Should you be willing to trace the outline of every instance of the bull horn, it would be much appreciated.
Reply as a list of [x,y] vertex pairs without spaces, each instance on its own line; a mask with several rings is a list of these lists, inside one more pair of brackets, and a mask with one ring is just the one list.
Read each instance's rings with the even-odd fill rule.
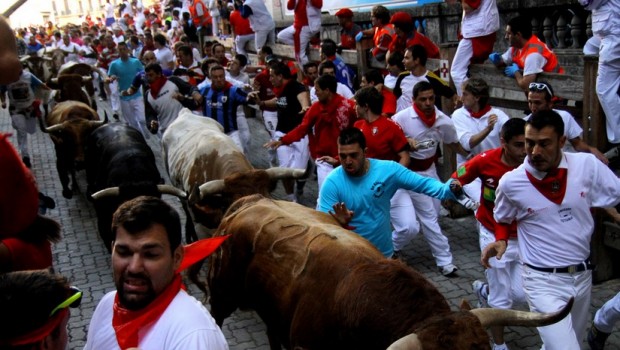
[[224,180],[220,179],[216,180],[214,180],[207,182],[200,186],[199,185],[200,199],[202,199],[207,195],[211,195],[220,193],[224,190],[225,186]]
[[90,82],[92,79],[92,77],[90,76],[82,76],[82,81],[83,83]]
[[302,177],[305,173],[304,169],[285,168],[279,167],[273,167],[265,170],[268,174],[271,179],[276,180],[292,178],[298,178]]
[[45,128],[45,132],[47,133],[51,133],[63,130],[64,129],[64,125],[62,124],[58,124]]
[[107,120],[94,120],[89,122],[89,125],[94,128],[97,128],[105,124]]
[[570,312],[575,298],[571,297],[565,306],[561,309],[552,313],[542,313],[490,308],[480,308],[469,311],[474,314],[480,321],[483,327],[498,326],[514,326],[539,327],[549,325],[557,322],[563,319]]
[[395,342],[390,345],[386,350],[422,350],[422,344],[418,338],[417,334],[413,333],[401,338]]
[[54,84],[58,84],[58,78],[52,78],[51,77],[50,82]]
[[173,186],[169,185],[157,185],[158,191],[162,194],[167,194],[172,195],[178,197],[182,199],[186,199],[187,198],[187,194],[183,191]]
[[118,196],[119,194],[119,187],[111,187],[99,191],[91,195],[91,196],[94,200],[98,200],[107,197],[114,196]]

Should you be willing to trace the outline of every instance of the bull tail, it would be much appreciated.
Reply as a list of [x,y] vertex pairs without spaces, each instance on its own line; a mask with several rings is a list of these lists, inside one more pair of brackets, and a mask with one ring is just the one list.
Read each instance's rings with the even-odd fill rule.
[[199,275],[201,270],[204,263],[204,259],[194,264],[187,269],[187,273],[190,280],[204,293],[205,297],[204,297],[205,302],[208,298],[208,292],[207,288],[206,283],[201,280]]

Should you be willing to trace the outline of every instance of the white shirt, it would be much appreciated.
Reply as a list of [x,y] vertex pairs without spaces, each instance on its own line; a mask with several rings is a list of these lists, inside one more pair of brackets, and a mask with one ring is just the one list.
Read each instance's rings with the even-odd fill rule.
[[[350,99],[354,97],[353,93],[349,87],[339,82],[337,82],[337,93],[347,99]],[[315,88],[313,85],[310,90],[310,94],[311,104],[318,101],[318,97],[316,95]]]
[[384,77],[384,86],[390,89],[394,89],[398,76],[393,76],[389,74]]
[[[457,153],[457,168],[468,159],[487,150],[496,148],[501,146],[500,137],[501,129],[505,122],[509,120],[509,116],[502,111],[494,107],[488,112],[480,118],[473,118],[468,110],[462,107],[453,112],[452,117],[457,133],[459,141],[462,147],[471,153],[467,157]],[[476,146],[470,149],[469,142],[472,136],[480,132],[487,127],[489,118],[494,114],[499,117],[492,131]]]
[[[523,72],[523,76],[525,76],[533,74],[537,74],[543,72],[543,67],[546,65],[547,61],[541,54],[537,53],[531,53],[526,56],[524,64]],[[503,60],[507,65],[511,65],[513,63],[512,58],[512,53],[515,48],[511,47],[501,56]]]
[[275,29],[275,23],[263,0],[245,0],[244,4],[252,9],[252,14],[248,18],[252,30],[256,32],[261,31],[267,31]]
[[[225,338],[220,329],[205,307],[193,297],[189,296],[185,291],[181,290],[175,297],[159,319],[153,324],[142,329],[139,334],[140,341],[138,347],[142,349],[193,350],[211,349],[216,350],[228,348]],[[97,306],[90,322],[85,350],[97,350],[102,349],[111,350],[120,349],[112,325],[114,299],[116,291],[106,294]]]
[[391,119],[400,125],[407,138],[412,138],[419,142],[431,140],[437,141],[435,147],[428,148],[409,152],[411,157],[417,159],[427,159],[434,156],[439,143],[443,142],[449,144],[458,142],[457,134],[452,119],[435,107],[436,121],[430,129],[420,118],[415,111],[412,106],[396,113]]
[[156,98],[153,98],[149,88],[147,95],[147,101],[157,113],[157,119],[159,124],[158,133],[161,136],[172,122],[176,119],[183,106],[178,100],[171,97],[175,94],[179,92],[178,86],[169,80],[162,86]]
[[617,205],[620,200],[620,179],[605,165],[590,154],[582,153],[564,153],[559,168],[568,168],[566,193],[560,205],[550,201],[533,186],[526,175],[526,170],[536,178],[542,179],[547,173],[539,172],[530,165],[527,157],[524,163],[516,169],[505,174],[500,180],[496,193],[494,217],[497,222],[509,224],[515,219],[517,223],[519,253],[523,262],[538,267],[560,267],[579,264],[590,256],[590,242],[594,226],[592,215],[590,211],[590,207],[609,207]]
[[400,86],[402,93],[400,97],[398,97],[397,102],[396,111],[398,112],[412,106],[413,102],[413,89],[415,85],[419,82],[423,81],[428,82],[425,74],[421,76],[415,76],[410,74],[401,80]]
[[163,47],[163,48],[154,50],[154,53],[156,57],[158,62],[162,68],[163,69],[169,69],[169,64],[170,62],[174,62],[174,56],[171,50],[167,47]]
[[65,63],[70,62],[74,62],[79,63],[79,60],[78,53],[81,49],[81,47],[75,43],[71,42],[67,45],[63,42],[65,41],[60,41],[58,46],[58,50],[59,49],[67,53],[68,53],[65,57]]
[[463,12],[463,16],[461,30],[463,37],[468,39],[487,35],[495,32],[499,30],[500,24],[499,15],[496,0],[482,0],[478,8],[468,13]]
[[104,5],[104,9],[106,16],[106,18],[114,18],[114,7],[111,3],[107,3]]

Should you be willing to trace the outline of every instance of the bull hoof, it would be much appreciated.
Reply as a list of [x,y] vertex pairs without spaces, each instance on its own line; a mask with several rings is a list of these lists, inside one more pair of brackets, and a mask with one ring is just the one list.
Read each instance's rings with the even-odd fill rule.
[[63,197],[67,199],[71,199],[73,195],[73,194],[72,190],[68,189],[64,190],[62,192]]

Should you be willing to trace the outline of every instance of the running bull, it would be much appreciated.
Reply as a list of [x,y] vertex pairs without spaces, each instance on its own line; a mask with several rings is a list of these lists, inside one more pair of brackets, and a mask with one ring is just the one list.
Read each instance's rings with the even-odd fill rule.
[[[274,189],[278,179],[297,178],[304,175],[304,170],[288,169],[283,168],[255,169],[230,137],[225,134],[221,125],[213,119],[192,114],[189,109],[183,109],[176,120],[169,126],[163,136],[164,157],[170,178],[173,185],[189,194],[189,200],[183,204],[188,218],[192,218],[195,225],[212,229],[218,226],[224,213],[231,203],[244,196],[255,194],[266,196]],[[197,238],[195,227],[189,220],[185,230],[189,241]]]
[[[62,193],[65,198],[72,198],[74,190],[78,190],[76,179],[75,172],[83,167],[84,159],[84,145],[89,135],[96,129],[105,123],[106,120],[101,121],[95,110],[82,102],[72,101],[65,101],[56,105],[46,118],[47,128],[41,122],[41,130],[49,134],[55,146],[56,158],[56,166],[63,189]],[[69,185],[69,175],[71,175],[72,183],[71,188]]]
[[181,198],[185,198],[185,193],[170,185],[161,184],[162,180],[156,165],[155,156],[140,132],[129,126],[119,123],[114,123],[103,126],[94,131],[88,139],[85,150],[86,156],[86,171],[88,186],[87,193],[92,194],[97,217],[99,233],[107,249],[111,249],[112,236],[111,229],[112,215],[123,202],[142,195],[159,197],[163,194],[174,195]]
[[490,349],[489,340],[485,327],[501,325],[541,326],[559,321],[567,315],[572,305],[572,300],[559,313],[545,314],[487,308],[481,309],[452,311],[447,301],[434,286],[419,273],[397,260],[385,259],[373,245],[354,233],[344,229],[329,215],[289,202],[271,200],[256,195],[243,198],[231,205],[215,235],[231,235],[216,253],[210,257],[207,279],[210,292],[211,314],[219,325],[238,308],[255,310],[265,322],[271,349],[348,349],[417,349],[431,350],[448,349],[461,350]]

